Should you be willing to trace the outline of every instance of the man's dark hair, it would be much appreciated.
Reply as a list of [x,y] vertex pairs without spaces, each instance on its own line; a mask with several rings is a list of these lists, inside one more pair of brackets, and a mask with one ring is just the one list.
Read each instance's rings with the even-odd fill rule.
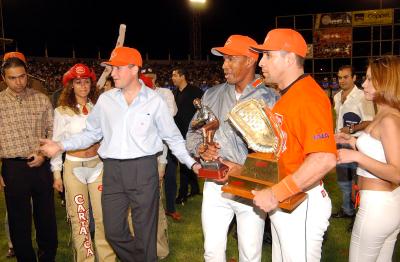
[[27,72],[27,66],[23,61],[18,58],[14,57],[12,57],[3,62],[1,69],[1,73],[4,77],[4,74],[5,70],[14,67],[24,67]]
[[181,76],[185,76],[186,79],[187,77],[187,70],[183,68],[174,68],[173,71],[177,71],[177,73]]
[[340,71],[347,69],[349,69],[351,73],[352,78],[354,75],[354,68],[350,65],[344,65],[340,67],[339,70]]

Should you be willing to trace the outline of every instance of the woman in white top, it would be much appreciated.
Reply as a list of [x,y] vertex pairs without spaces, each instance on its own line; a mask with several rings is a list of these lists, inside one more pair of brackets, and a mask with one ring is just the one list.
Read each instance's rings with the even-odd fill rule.
[[[98,144],[95,144],[85,150],[67,151],[64,164],[63,166],[61,154],[51,158],[51,165],[54,177],[54,188],[60,192],[64,184],[67,209],[68,215],[71,221],[72,231],[72,238],[74,246],[75,256],[75,261],[95,261],[95,255],[98,261],[115,261],[116,256],[111,248],[105,238],[102,217],[101,199],[102,185],[103,164],[97,154]],[[58,106],[55,110],[53,136],[53,140],[58,141],[65,139],[79,132],[86,127],[86,119],[97,99],[95,83],[96,77],[93,71],[83,64],[76,64],[65,73],[63,77],[63,84],[64,88],[59,99]],[[93,247],[89,229],[89,200],[92,207],[95,224],[95,251]],[[63,167],[64,175],[62,182],[60,172]]]
[[352,233],[349,260],[353,261],[391,261],[394,248],[400,229],[400,109],[400,58],[387,56],[370,62],[368,67],[365,81],[363,85],[366,99],[374,101],[377,105],[378,111],[372,122],[357,139],[348,135],[341,133],[336,136],[337,143],[350,143],[355,150],[343,149],[338,150],[338,163],[357,162],[359,167],[357,171],[360,190],[360,203]]

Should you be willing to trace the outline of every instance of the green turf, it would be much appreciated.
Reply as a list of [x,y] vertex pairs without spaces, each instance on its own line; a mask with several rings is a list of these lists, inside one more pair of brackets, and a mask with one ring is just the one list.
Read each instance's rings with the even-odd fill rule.
[[[203,261],[203,239],[200,220],[201,196],[196,196],[189,199],[185,206],[178,206],[177,210],[182,213],[183,217],[182,221],[176,222],[168,217],[169,234],[170,244],[170,255],[162,261],[169,262],[199,262]],[[323,247],[322,257],[322,261],[348,261],[348,250],[350,238],[350,234],[346,230],[349,220],[338,219],[332,221],[328,229],[328,238]],[[65,221],[65,210],[59,206],[60,200],[56,198],[56,202],[58,226],[59,246],[56,261],[73,261],[71,249],[67,245],[70,233],[68,224]],[[5,207],[4,202],[4,196],[1,192],[0,197],[0,261],[16,261],[14,260],[5,258],[7,247],[7,242],[3,228],[4,222]],[[325,177],[325,185],[332,199],[334,212],[340,205],[340,194],[336,185],[334,172]],[[228,239],[227,254],[227,258],[238,258],[237,241],[230,235]],[[264,244],[262,262],[271,261],[271,247]],[[392,261],[400,261],[400,248],[399,243],[397,243]]]

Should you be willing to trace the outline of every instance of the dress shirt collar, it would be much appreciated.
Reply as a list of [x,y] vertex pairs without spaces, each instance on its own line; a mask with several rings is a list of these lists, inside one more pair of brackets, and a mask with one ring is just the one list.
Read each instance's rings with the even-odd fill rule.
[[[136,100],[140,102],[142,101],[146,101],[148,98],[151,92],[155,92],[152,89],[144,85],[144,83],[139,79],[141,86],[140,90],[135,100],[134,101]],[[115,90],[114,92],[110,92],[110,96],[111,95],[115,97],[121,98],[125,100],[123,94],[122,89],[120,88],[115,88],[109,91],[111,91]]]
[[356,96],[357,90],[358,88],[355,84],[353,88],[351,91],[348,96],[348,97],[352,97]]
[[22,100],[24,99],[33,93],[31,89],[27,88],[25,88],[25,89],[22,93],[18,94],[17,94],[8,87],[7,88],[5,91],[6,95],[12,99],[17,100]]

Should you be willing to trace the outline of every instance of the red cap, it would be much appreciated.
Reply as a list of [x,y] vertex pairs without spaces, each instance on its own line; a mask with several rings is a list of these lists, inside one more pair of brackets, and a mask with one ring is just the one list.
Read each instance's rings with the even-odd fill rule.
[[83,64],[77,63],[79,64],[76,64],[72,67],[63,75],[63,79],[62,80],[63,86],[66,86],[69,81],[78,78],[90,78],[93,84],[96,80],[96,76],[93,70],[89,69],[89,67]]
[[211,53],[218,56],[229,55],[253,57],[253,58],[258,59],[258,53],[253,51],[254,50],[250,50],[250,47],[257,44],[256,41],[251,38],[247,36],[239,35],[231,35],[227,40],[224,46],[225,47],[215,47],[211,49]]
[[10,58],[17,58],[24,62],[26,64],[27,62],[25,57],[22,53],[18,52],[9,52],[4,54],[3,61],[5,61],[9,59]]
[[280,28],[282,29],[274,29],[268,32],[263,44],[259,45],[252,45],[251,49],[257,52],[272,51],[277,51],[284,50],[282,51],[292,52],[304,58],[306,57],[307,49],[307,45],[304,39],[300,33],[292,29]]
[[142,67],[142,59],[141,55],[137,49],[126,47],[118,47],[113,50],[110,59],[111,60],[101,63],[102,66],[110,65],[113,66],[117,66],[136,65],[140,67]]

